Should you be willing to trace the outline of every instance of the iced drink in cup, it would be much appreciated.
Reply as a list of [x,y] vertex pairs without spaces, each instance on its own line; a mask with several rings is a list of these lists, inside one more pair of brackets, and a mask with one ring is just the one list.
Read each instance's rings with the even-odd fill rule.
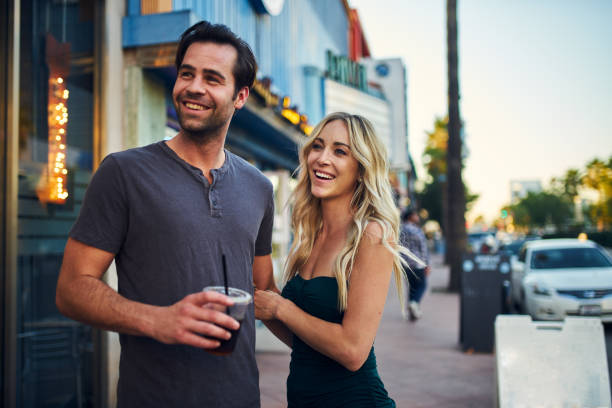
[[203,291],[214,291],[226,295],[233,301],[234,305],[232,306],[226,307],[224,312],[239,322],[241,326],[236,330],[226,329],[231,333],[231,337],[227,340],[219,339],[221,344],[218,348],[207,350],[211,353],[217,355],[228,355],[232,353],[235,347],[240,329],[242,326],[242,322],[246,315],[249,305],[252,301],[252,296],[247,292],[240,289],[229,287],[228,289],[228,293],[226,294],[224,286],[210,286],[204,288]]

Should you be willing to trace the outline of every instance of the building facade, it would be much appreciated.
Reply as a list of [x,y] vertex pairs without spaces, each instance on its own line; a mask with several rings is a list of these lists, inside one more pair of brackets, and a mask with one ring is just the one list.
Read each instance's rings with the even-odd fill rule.
[[400,58],[377,59],[368,58],[361,61],[367,67],[367,73],[370,83],[380,88],[390,108],[390,121],[389,128],[390,132],[389,143],[389,158],[392,183],[399,194],[399,207],[409,207],[414,200],[414,186],[415,176],[414,167],[410,156],[408,142],[408,101],[407,92],[408,88],[406,67]]
[[[1,262],[0,288],[3,299],[0,316],[2,406],[9,407],[67,406],[113,406],[119,349],[117,336],[64,318],[55,307],[55,286],[68,233],[79,212],[85,190],[96,166],[109,153],[154,142],[173,136],[178,128],[170,97],[175,75],[174,56],[179,35],[190,25],[202,19],[225,24],[251,45],[261,68],[248,104],[236,114],[228,134],[227,147],[264,171],[274,183],[277,205],[274,238],[275,269],[279,272],[289,243],[289,217],[284,206],[291,187],[291,175],[298,165],[297,151],[314,124],[331,110],[359,111],[371,118],[390,152],[396,150],[392,100],[379,88],[369,85],[367,67],[359,61],[370,54],[357,15],[346,0],[300,0],[271,2],[259,0],[7,0],[0,4],[0,234]],[[104,278],[112,286],[117,284],[113,265]],[[404,159],[392,159],[395,168],[403,168]]]

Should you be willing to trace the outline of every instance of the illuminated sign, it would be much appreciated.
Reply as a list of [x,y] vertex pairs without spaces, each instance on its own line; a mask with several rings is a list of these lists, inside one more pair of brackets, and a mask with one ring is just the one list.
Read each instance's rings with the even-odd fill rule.
[[255,79],[252,90],[254,91],[256,96],[258,96],[266,107],[274,107],[279,106],[280,102],[280,98],[277,94],[273,93],[270,89],[271,84],[271,80],[267,77],[260,80]]
[[291,107],[291,100],[289,96],[286,96],[281,99],[278,95],[272,92],[270,88],[272,80],[267,77],[260,80],[256,79],[252,88],[253,93],[264,106],[271,108],[284,119],[299,129],[304,135],[309,135],[312,131],[313,127],[308,124],[308,117],[305,115],[298,112],[296,107]]
[[329,49],[326,54],[327,72],[327,76],[328,78],[346,85],[352,86],[365,92],[368,90],[366,68],[365,66],[349,59],[348,57],[335,55]]

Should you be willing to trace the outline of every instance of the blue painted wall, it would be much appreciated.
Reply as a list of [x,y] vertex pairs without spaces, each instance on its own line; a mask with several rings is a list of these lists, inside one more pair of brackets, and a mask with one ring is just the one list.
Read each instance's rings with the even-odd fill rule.
[[[312,124],[321,118],[322,105],[311,96],[320,91],[320,83],[307,78],[305,74],[305,67],[316,67],[321,73],[325,71],[325,51],[329,49],[338,55],[348,55],[348,19],[341,0],[286,0],[282,11],[278,16],[262,15],[256,14],[249,0],[173,0],[173,13],[166,13],[167,17],[174,16],[173,25],[176,25],[177,12],[191,11],[196,18],[226,25],[251,45],[259,64],[259,78],[266,76],[272,78],[274,90],[279,94],[291,96],[293,104],[297,105],[300,111],[309,115]],[[124,25],[124,45],[144,45],[143,38],[133,43],[126,42],[125,38],[141,38],[145,37],[147,44],[167,42],[167,38],[154,38],[162,35],[161,22],[154,24],[156,32],[161,34],[137,33],[130,25],[130,18],[144,18],[150,16],[134,16],[134,11],[140,8],[140,0],[128,0],[128,16]],[[185,30],[190,19],[184,19]],[[156,17],[164,17],[163,13]]]

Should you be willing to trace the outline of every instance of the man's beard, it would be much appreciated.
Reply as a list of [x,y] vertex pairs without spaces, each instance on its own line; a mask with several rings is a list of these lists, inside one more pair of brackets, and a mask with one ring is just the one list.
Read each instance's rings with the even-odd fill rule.
[[176,111],[179,124],[182,131],[189,139],[198,144],[205,144],[219,136],[220,130],[224,128],[229,120],[231,120],[232,116],[222,117],[223,112],[218,111],[218,106],[213,106],[213,111],[211,116],[203,120],[187,119],[183,117],[183,114],[179,106],[175,106]]
[[225,126],[226,120],[225,122],[219,118],[212,118],[204,123],[187,125],[179,112],[177,113],[179,124],[184,135],[198,144],[204,144],[216,138],[219,134],[219,130]]

